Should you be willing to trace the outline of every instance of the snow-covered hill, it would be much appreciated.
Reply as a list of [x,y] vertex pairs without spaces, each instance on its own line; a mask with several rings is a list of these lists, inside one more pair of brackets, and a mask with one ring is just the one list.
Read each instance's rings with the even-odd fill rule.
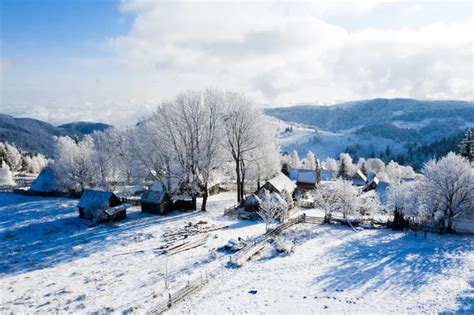
[[266,114],[281,120],[277,125],[287,124],[294,126],[293,133],[280,133],[279,139],[282,149],[287,151],[295,149],[301,154],[306,154],[307,150],[312,150],[320,157],[330,156],[334,157],[345,150],[357,156],[377,155],[384,151],[389,145],[391,153],[391,158],[395,159],[396,155],[406,153],[411,144],[412,148],[458,134],[468,127],[474,127],[474,103],[462,101],[422,101],[411,99],[375,99],[364,101],[353,102],[329,106],[318,106],[308,105],[266,109]]

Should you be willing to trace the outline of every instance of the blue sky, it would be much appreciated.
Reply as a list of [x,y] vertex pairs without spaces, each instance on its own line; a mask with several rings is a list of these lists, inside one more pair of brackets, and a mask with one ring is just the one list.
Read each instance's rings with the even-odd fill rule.
[[101,46],[102,41],[107,38],[125,33],[130,28],[131,18],[119,13],[119,1],[105,0],[12,0],[1,0],[2,17],[1,21],[2,37],[2,54],[14,58],[43,58],[48,59],[58,57],[67,57],[72,55],[81,56],[99,56],[105,53]]
[[78,120],[96,120],[121,124],[130,123],[149,112],[161,101],[187,89],[202,89],[210,86],[246,92],[256,103],[268,106],[285,106],[297,103],[333,104],[338,102],[377,97],[410,97],[424,99],[473,99],[473,5],[471,1],[428,2],[424,1],[384,2],[349,1],[289,2],[184,2],[125,0],[121,1],[101,0],[1,0],[0,76],[0,112],[21,116],[30,116],[56,123]]

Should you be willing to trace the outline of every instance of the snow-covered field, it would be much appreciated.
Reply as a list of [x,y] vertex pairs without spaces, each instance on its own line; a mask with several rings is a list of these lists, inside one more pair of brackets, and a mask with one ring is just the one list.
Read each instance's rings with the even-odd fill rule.
[[[165,217],[143,214],[136,208],[132,208],[127,219],[115,224],[95,225],[79,218],[75,209],[76,200],[32,197],[4,193],[0,195],[0,244],[2,251],[0,262],[0,312],[7,313],[44,312],[76,312],[83,313],[133,310],[142,314],[165,298],[163,275],[166,264],[170,273],[171,287],[203,274],[208,274],[209,283],[198,293],[172,308],[171,313],[225,314],[230,313],[424,313],[450,312],[472,313],[474,309],[474,238],[465,236],[441,236],[429,234],[427,239],[384,230],[366,230],[356,233],[348,228],[338,226],[300,225],[285,232],[281,237],[295,242],[295,252],[289,256],[279,256],[271,245],[254,259],[239,269],[228,267],[229,253],[215,250],[231,238],[255,236],[264,233],[264,225],[247,221],[240,221],[222,216],[223,210],[234,203],[234,193],[226,193],[210,197],[208,213],[179,213]],[[228,229],[211,232],[212,238],[203,246],[168,257],[157,254],[152,250],[162,244],[162,234],[169,229],[175,229],[199,220],[229,225]]]

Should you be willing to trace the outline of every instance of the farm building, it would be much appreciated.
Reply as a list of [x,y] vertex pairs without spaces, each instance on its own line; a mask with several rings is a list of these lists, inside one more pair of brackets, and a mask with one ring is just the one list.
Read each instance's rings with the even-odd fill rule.
[[169,195],[165,190],[161,183],[154,183],[151,190],[144,193],[141,198],[141,206],[142,212],[148,213],[161,214],[166,214],[172,210],[172,204],[171,199]]
[[28,191],[28,193],[32,195],[49,196],[59,196],[64,194],[58,183],[53,171],[50,167],[45,167],[40,173],[32,184]]
[[292,180],[282,173],[280,173],[274,177],[266,182],[260,189],[259,191],[265,189],[269,190],[271,192],[276,192],[280,194],[284,191],[288,192],[290,196],[292,196],[295,190],[296,186],[296,184],[292,182]]
[[351,178],[352,183],[357,186],[363,186],[366,184],[367,180],[367,178],[360,169],[358,169]]
[[126,218],[126,207],[122,205],[121,201],[115,194],[111,192],[92,190],[85,190],[82,195],[77,206],[79,210],[79,218],[93,219],[99,222],[112,221]]

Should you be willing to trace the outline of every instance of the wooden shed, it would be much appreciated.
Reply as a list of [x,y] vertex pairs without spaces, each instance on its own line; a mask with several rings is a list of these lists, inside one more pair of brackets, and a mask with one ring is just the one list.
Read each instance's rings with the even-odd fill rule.
[[168,193],[162,190],[158,191],[151,190],[144,193],[141,198],[141,208],[142,212],[146,213],[159,214],[166,214],[172,210],[172,204],[171,199]]
[[[93,219],[99,222],[103,222],[111,220],[120,220],[126,218],[126,207],[117,207],[122,205],[121,200],[112,192],[93,190],[85,190],[82,195],[77,206],[79,210],[79,217],[92,220]],[[114,210],[110,209],[114,207]]]

